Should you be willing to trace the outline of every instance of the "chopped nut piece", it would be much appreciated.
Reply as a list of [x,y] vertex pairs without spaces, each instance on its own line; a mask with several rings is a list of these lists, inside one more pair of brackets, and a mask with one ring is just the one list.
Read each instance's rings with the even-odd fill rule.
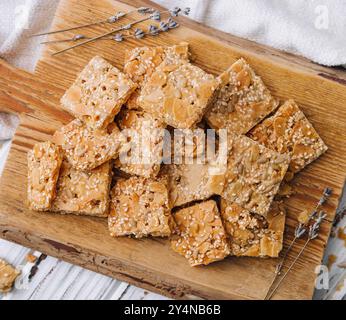
[[211,127],[215,129],[227,128],[229,131],[241,134],[246,133],[266,116],[276,109],[278,103],[271,95],[269,91],[265,86],[262,80],[251,68],[244,59],[239,59],[226,71],[219,76],[221,84],[216,94],[216,98],[211,108],[207,113],[205,118]]
[[101,57],[95,56],[89,63],[80,74],[75,82],[66,92],[61,101],[63,108],[78,118],[82,120],[90,127],[96,129],[105,128],[113,121],[115,116],[120,110],[122,106],[127,100],[137,87],[128,77]]
[[172,237],[171,246],[173,250],[187,258],[191,266],[204,265],[224,259],[229,253],[229,248],[226,237],[225,232],[219,213],[216,202],[214,200],[210,200],[179,210],[173,215],[177,226],[177,234]]
[[66,158],[75,169],[84,171],[93,169],[113,158],[118,156],[121,145],[124,141],[119,129],[114,122],[108,128],[108,130],[102,129],[94,130],[86,126],[83,122],[78,119],[76,119],[56,132],[53,137],[53,140],[56,144],[61,145],[65,153]]
[[108,215],[109,203],[109,192],[111,180],[111,165],[109,161],[100,166],[90,171],[78,171],[72,167],[67,161],[64,161],[62,165],[57,187],[57,195],[52,205],[52,211],[55,211],[63,213],[71,213],[79,215],[85,215],[105,217]]
[[266,216],[272,201],[288,168],[289,160],[289,155],[281,154],[269,149],[245,136],[241,136],[229,135],[228,149],[229,147],[228,167],[226,175],[225,188],[222,194],[222,197],[243,207],[243,208],[261,215]]
[[111,193],[111,209],[108,222],[110,233],[112,237],[132,235],[138,238],[149,236],[163,237],[171,235],[171,231],[173,220],[171,216],[168,197],[167,182],[164,177],[157,180],[148,179],[141,177],[132,177],[129,179],[119,179],[116,184]]
[[307,165],[317,158],[327,150],[327,147],[311,124],[293,100],[288,100],[281,106],[273,116],[265,120],[254,128],[249,134],[251,138],[261,143],[267,147],[280,153],[286,153],[291,156],[291,162],[289,166],[289,173],[295,173],[301,170]]
[[45,211],[50,209],[53,200],[55,196],[55,190],[62,161],[63,155],[61,148],[50,142],[45,142],[36,144],[33,149],[28,152],[28,202],[30,209],[40,211]]
[[221,199],[221,215],[228,238],[231,254],[235,256],[270,257],[278,257],[283,245],[283,236],[285,224],[285,210],[281,203],[273,202],[266,218],[251,212],[234,203],[230,203],[223,199]]
[[189,63],[183,64],[172,70],[171,65],[162,63],[145,83],[142,89],[138,102],[141,108],[145,111],[150,113],[156,118],[161,120],[172,127],[184,129],[190,128],[200,121],[213,98],[213,94],[219,83],[212,75],[208,74],[199,68]]
[[6,293],[10,292],[13,286],[16,279],[20,273],[19,271],[14,268],[4,260],[0,259],[0,293]]
[[123,133],[128,139],[128,147],[124,144],[123,149],[129,157],[122,159],[122,155],[116,161],[116,167],[127,173],[147,177],[156,177],[159,172],[163,154],[163,142],[165,125],[163,123],[140,111],[130,110],[124,110],[120,115],[118,123]]

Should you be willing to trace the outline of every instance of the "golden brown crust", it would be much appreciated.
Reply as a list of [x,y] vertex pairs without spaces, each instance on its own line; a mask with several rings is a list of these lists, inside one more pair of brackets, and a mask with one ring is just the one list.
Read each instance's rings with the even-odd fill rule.
[[243,208],[261,215],[266,216],[274,197],[287,170],[290,158],[287,155],[281,154],[267,148],[253,140],[244,136],[229,135],[228,147],[229,151],[225,187],[222,197],[241,206]]
[[166,126],[160,121],[155,119],[149,115],[137,110],[128,110],[124,109],[119,116],[117,121],[123,133],[126,137],[128,142],[122,148],[127,156],[130,149],[131,151],[131,162],[127,164],[125,160],[130,160],[130,159],[122,159],[122,155],[115,161],[115,166],[126,173],[146,177],[156,177],[159,172],[163,154],[163,149],[164,129]]
[[82,171],[91,170],[108,161],[118,156],[121,145],[124,141],[119,129],[114,123],[109,126],[108,130],[101,129],[95,130],[86,126],[81,120],[75,119],[74,121],[56,131],[53,137],[53,140],[56,144],[61,145],[67,159],[74,168]]
[[171,246],[173,250],[187,258],[191,266],[204,265],[224,259],[229,253],[229,249],[225,233],[218,210],[216,202],[214,200],[210,200],[179,210],[174,214],[174,218],[177,228],[176,233],[171,240]]
[[266,219],[262,216],[252,213],[245,209],[234,203],[230,203],[223,199],[221,199],[221,215],[228,239],[231,255],[238,256],[265,257],[278,257],[283,245],[283,237],[285,225],[285,209],[281,203],[274,201],[268,213]]
[[33,149],[28,152],[28,187],[27,192],[28,202],[30,209],[40,211],[45,211],[50,209],[53,200],[55,196],[55,191],[63,156],[61,148],[50,142],[43,142],[35,145]]
[[292,100],[288,100],[282,105],[272,117],[266,119],[260,124],[255,127],[249,134],[251,138],[259,142],[267,147],[280,153],[285,153],[291,156],[291,162],[289,166],[289,172],[295,173],[301,170],[307,165],[316,159],[327,150],[327,147],[316,131],[295,102]]
[[77,78],[75,82],[65,93],[61,100],[62,107],[94,129],[105,128],[113,121],[115,116],[120,110],[122,106],[127,100],[137,87],[128,77],[101,57],[96,56],[88,64]]
[[141,108],[167,124],[175,128],[187,129],[192,127],[201,120],[213,96],[213,94],[218,85],[218,81],[211,75],[205,72],[199,68],[189,63],[183,64],[177,67],[171,64],[162,63],[145,83],[142,89],[138,102]]
[[273,98],[268,90],[259,76],[257,76],[245,60],[241,58],[237,61],[227,70],[219,76],[221,84],[217,91],[215,101],[207,113],[205,117],[209,125],[215,129],[227,128],[231,132],[239,134],[245,134],[266,116],[275,110],[278,105],[277,101]]
[[111,174],[111,163],[107,162],[100,166],[92,170],[83,172],[75,170],[67,161],[63,161],[57,186],[57,195],[52,205],[52,211],[63,213],[72,213],[78,215],[84,215],[104,217],[108,216],[109,204],[109,190],[112,177]]
[[128,179],[119,179],[111,192],[111,209],[108,221],[108,224],[111,236],[115,237],[122,236],[134,236],[138,238],[149,236],[164,237],[171,235],[171,230],[173,221],[171,215],[168,197],[167,182],[164,177],[156,180],[139,177],[132,177]]

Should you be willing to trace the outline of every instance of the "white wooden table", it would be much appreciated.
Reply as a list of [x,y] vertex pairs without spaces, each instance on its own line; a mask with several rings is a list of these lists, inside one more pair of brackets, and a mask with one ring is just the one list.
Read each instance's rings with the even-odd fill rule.
[[[52,257],[47,257],[39,264],[37,272],[28,283],[28,277],[34,264],[27,261],[26,257],[30,253],[38,257],[42,256],[40,252],[34,251],[19,245],[0,239],[0,258],[3,258],[14,266],[22,270],[22,275],[16,282],[16,286],[11,293],[4,295],[0,295],[0,299],[19,299],[24,300],[33,299],[37,300],[44,299],[58,300],[87,299],[106,299],[115,300],[124,299],[143,300],[158,299],[163,300],[168,298],[152,293],[100,274],[75,266]],[[330,290],[316,290],[314,299],[346,299],[346,269],[338,267],[338,264],[346,262],[346,248],[343,241],[335,237],[329,241],[326,251],[324,264],[327,263],[329,255],[336,255],[337,259],[330,269]],[[0,170],[2,170],[11,143],[5,142],[0,151]],[[339,228],[345,228],[346,233],[346,216],[339,225]],[[343,203],[345,203],[346,198],[344,194]]]

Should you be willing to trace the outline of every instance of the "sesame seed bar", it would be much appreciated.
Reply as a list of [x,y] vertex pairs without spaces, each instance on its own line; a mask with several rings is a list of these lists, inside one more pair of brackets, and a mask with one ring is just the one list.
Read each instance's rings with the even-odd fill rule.
[[119,179],[111,192],[111,208],[108,220],[108,224],[111,236],[115,237],[122,236],[134,236],[138,238],[149,236],[160,237],[170,236],[172,227],[173,220],[170,211],[170,207],[168,197],[167,183],[164,177],[156,180],[139,177],[132,177],[128,179]]
[[76,119],[57,131],[56,131],[53,137],[53,141],[57,144],[61,146],[64,151],[65,156],[74,169],[85,171],[86,170],[91,170],[108,161],[118,156],[120,148],[123,142],[123,137],[115,123],[110,124],[107,129],[99,129],[95,130],[87,126],[80,119]]
[[115,163],[116,167],[125,172],[134,175],[146,177],[156,177],[159,172],[163,154],[163,142],[165,125],[160,121],[155,119],[148,114],[135,110],[128,110],[124,109],[118,117],[118,123],[124,135],[126,135],[128,148],[124,145],[123,147],[128,155],[128,149],[131,149],[131,159],[122,159],[122,157],[118,158]]
[[28,152],[28,186],[27,193],[29,208],[38,211],[45,211],[50,209],[53,200],[55,196],[55,190],[62,161],[63,155],[61,148],[50,142],[43,142],[35,145],[33,149]]
[[152,47],[138,47],[131,50],[127,50],[125,54],[125,59],[124,72],[129,76],[132,81],[141,86],[146,79],[146,78],[151,76],[151,75],[160,64],[165,61],[165,63],[172,65],[173,69],[176,65],[184,62],[188,62],[189,58],[189,52],[188,43],[183,42],[179,44],[169,47],[162,46]]
[[80,74],[73,85],[65,93],[61,100],[62,107],[72,114],[86,123],[90,127],[95,129],[104,128],[113,121],[115,116],[120,110],[122,106],[127,100],[137,87],[128,77],[101,57],[95,56],[89,63]]
[[192,127],[201,120],[213,98],[213,94],[218,85],[218,81],[211,75],[205,72],[201,69],[189,63],[183,64],[172,70],[171,66],[163,63],[156,70],[147,80],[144,84],[140,95],[138,99],[139,106],[145,111],[152,114],[156,118],[175,128],[187,129]]
[[5,261],[1,259],[0,260],[0,293],[4,294],[10,292],[16,279],[20,273],[20,272],[13,267]]
[[111,172],[112,167],[110,162],[107,162],[100,166],[90,171],[79,171],[73,168],[67,161],[63,161],[57,187],[57,195],[52,205],[52,211],[59,212],[65,214],[70,213],[80,215],[87,215],[92,216],[105,217],[108,215],[109,207],[109,192],[111,180],[112,179]]
[[276,109],[278,105],[277,101],[273,98],[260,77],[256,75],[252,68],[249,66],[245,60],[241,58],[237,61],[227,70],[219,76],[221,84],[216,94],[215,101],[207,113],[205,117],[209,125],[214,129],[226,128],[230,131],[239,134],[245,134],[266,116]]
[[174,214],[174,219],[176,223],[176,235],[173,236],[171,240],[171,246],[174,251],[182,255],[187,259],[191,266],[204,265],[224,259],[229,253],[229,249],[224,228],[220,217],[216,202],[213,199],[208,201],[199,203],[193,206],[182,209],[178,211]]
[[167,170],[169,177],[170,201],[173,207],[182,205],[197,200],[205,200],[216,194],[220,194],[224,188],[225,176],[221,174],[219,175],[210,174],[209,171],[210,167],[209,163],[201,164],[196,163],[192,164],[175,164],[167,165],[168,169]]
[[228,146],[229,153],[228,160],[225,187],[222,193],[222,197],[243,207],[243,208],[261,215],[266,216],[273,199],[277,192],[287,170],[290,159],[287,155],[278,153],[265,147],[257,142],[245,136],[229,135]]
[[127,50],[125,56],[125,61],[124,72],[128,75],[130,79],[138,85],[137,90],[131,95],[126,104],[128,109],[141,109],[137,102],[140,93],[140,89],[147,78],[151,76],[151,75],[160,64],[164,62],[172,68],[176,68],[179,64],[189,62],[189,52],[188,43],[183,42],[179,44],[169,47],[164,46],[150,47],[138,47],[131,50]]
[[236,256],[265,257],[278,257],[283,245],[283,237],[285,225],[285,209],[281,203],[274,201],[268,213],[266,218],[251,212],[234,203],[231,203],[221,198],[221,215],[226,232],[231,253],[229,254]]
[[267,147],[280,153],[285,153],[291,155],[291,161],[289,167],[289,172],[293,173],[293,174],[301,170],[307,165],[316,159],[327,150],[327,147],[316,131],[295,102],[292,100],[288,100],[282,105],[272,117],[266,119],[250,131],[249,136]]

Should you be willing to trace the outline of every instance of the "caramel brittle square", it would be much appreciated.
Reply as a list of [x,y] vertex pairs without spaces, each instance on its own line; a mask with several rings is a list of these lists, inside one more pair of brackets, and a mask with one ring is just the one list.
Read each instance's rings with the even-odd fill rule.
[[167,170],[169,177],[170,201],[173,207],[180,206],[187,203],[198,200],[205,200],[214,195],[221,194],[224,188],[225,176],[224,174],[215,174],[210,172],[212,168],[209,163],[200,163],[186,164],[175,164],[167,165]]
[[192,127],[201,120],[213,97],[213,94],[218,85],[218,81],[211,75],[205,72],[201,69],[189,63],[186,63],[174,68],[171,65],[163,63],[156,70],[147,80],[144,84],[140,95],[138,99],[139,106],[145,111],[152,114],[156,118],[175,128],[187,129]]
[[80,74],[75,82],[65,93],[61,100],[62,107],[78,118],[82,120],[89,126],[93,128],[105,128],[113,121],[115,116],[120,110],[123,104],[125,103],[137,86],[124,74],[101,57],[95,56],[89,63]]
[[227,128],[230,131],[239,134],[245,134],[253,127],[274,110],[278,105],[277,101],[273,98],[260,77],[256,75],[252,68],[248,65],[244,59],[239,59],[226,71],[219,76],[221,84],[217,91],[215,100],[205,117],[210,126],[215,129]]
[[225,189],[222,193],[222,197],[241,206],[246,209],[261,215],[266,216],[273,199],[277,192],[287,170],[290,159],[287,155],[278,153],[245,136],[241,136],[231,135],[228,144],[229,152],[225,185]]
[[56,186],[63,157],[63,154],[61,148],[50,142],[43,142],[35,145],[33,149],[28,152],[28,187],[27,191],[28,197],[28,202],[30,209],[40,211],[49,210],[56,193]]
[[123,110],[119,116],[118,121],[119,126],[122,130],[122,134],[126,137],[127,143],[123,147],[123,152],[127,152],[124,158],[122,153],[116,161],[116,167],[125,172],[134,175],[146,177],[156,177],[159,172],[163,154],[164,131],[165,125],[160,121],[155,119],[150,115],[138,110]]
[[216,202],[213,199],[208,201],[199,203],[193,206],[182,209],[178,211],[174,214],[174,219],[176,223],[177,234],[172,237],[171,246],[173,250],[187,258],[191,266],[204,265],[224,259],[229,253],[229,249],[224,228],[220,217]]
[[156,180],[139,177],[132,177],[128,179],[119,179],[111,192],[111,208],[108,223],[111,236],[115,237],[122,236],[128,236],[132,235],[138,238],[149,236],[163,237],[171,235],[171,230],[173,221],[171,215],[168,197],[167,183],[164,178]]
[[292,100],[288,100],[282,105],[272,117],[266,119],[254,128],[249,134],[250,137],[269,148],[280,153],[286,153],[291,156],[291,161],[289,167],[289,172],[293,174],[301,170],[307,165],[316,159],[327,150],[327,147],[316,131],[295,102]]
[[162,46],[152,47],[137,47],[131,50],[127,50],[125,56],[125,61],[124,72],[130,77],[132,81],[141,86],[146,79],[151,76],[151,75],[160,64],[165,61],[165,63],[176,66],[184,62],[188,62],[189,58],[189,52],[188,44],[184,42],[180,43],[180,44],[169,47]]
[[265,257],[278,257],[283,245],[283,237],[285,225],[285,210],[281,203],[274,201],[268,213],[266,218],[251,212],[234,203],[231,203],[221,198],[221,215],[226,232],[231,253],[231,255],[238,256]]
[[108,161],[118,156],[121,146],[124,141],[121,133],[115,123],[110,124],[107,129],[93,129],[84,124],[81,120],[77,119],[56,131],[53,137],[53,140],[56,144],[61,145],[67,159],[75,169],[84,171],[87,170],[91,170]]
[[52,205],[52,211],[64,213],[71,213],[79,215],[84,215],[104,217],[108,216],[109,206],[109,190],[112,177],[111,174],[111,163],[107,162],[100,166],[90,171],[79,171],[73,168],[67,161],[63,161],[57,187],[57,195]]

